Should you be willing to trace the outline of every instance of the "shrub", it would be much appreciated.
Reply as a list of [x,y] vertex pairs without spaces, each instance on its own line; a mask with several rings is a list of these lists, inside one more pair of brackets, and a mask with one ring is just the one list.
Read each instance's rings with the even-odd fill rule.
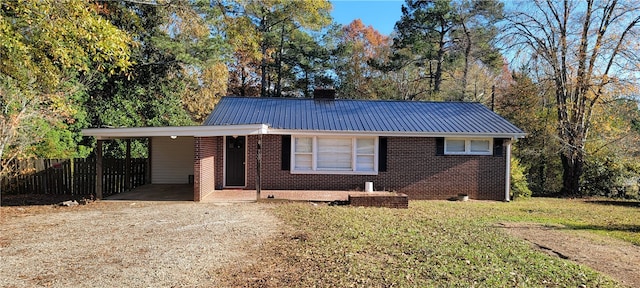
[[513,199],[520,198],[528,198],[532,196],[532,192],[529,188],[527,180],[526,173],[527,167],[521,165],[519,159],[512,157],[510,161],[511,165],[511,194]]
[[638,198],[638,169],[637,164],[619,158],[614,155],[608,155],[606,156],[597,157],[595,156],[589,157],[585,163],[584,170],[581,180],[581,191],[583,195],[590,196],[599,196],[619,198]]

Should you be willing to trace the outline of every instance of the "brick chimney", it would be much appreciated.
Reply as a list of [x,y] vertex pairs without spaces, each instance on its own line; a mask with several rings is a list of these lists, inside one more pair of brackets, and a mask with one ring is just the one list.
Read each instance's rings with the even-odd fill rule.
[[335,98],[336,93],[335,89],[331,88],[316,88],[313,93],[315,101],[316,100],[334,100]]

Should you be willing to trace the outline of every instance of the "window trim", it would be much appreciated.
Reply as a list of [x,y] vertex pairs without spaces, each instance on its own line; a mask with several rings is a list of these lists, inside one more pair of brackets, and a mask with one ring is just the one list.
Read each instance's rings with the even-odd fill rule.
[[[378,175],[379,167],[379,137],[365,136],[351,136],[329,135],[324,136],[302,135],[292,135],[291,140],[291,151],[290,174],[332,174],[355,175]],[[351,139],[351,169],[335,169],[319,168],[317,167],[318,157],[318,138],[332,138]],[[304,170],[296,168],[296,149],[295,141],[299,138],[312,138],[312,145],[311,150],[312,160],[311,169],[307,170]],[[357,154],[357,139],[374,139],[374,154]],[[373,171],[357,171],[357,159],[358,155],[372,156],[374,163]]]
[[[444,139],[444,155],[480,155],[489,156],[493,155],[493,138],[466,138],[448,137]],[[465,142],[465,152],[448,151],[448,141],[455,140],[459,141],[464,140]],[[477,140],[484,141],[488,141],[488,151],[474,152],[471,151],[471,141],[479,141]]]

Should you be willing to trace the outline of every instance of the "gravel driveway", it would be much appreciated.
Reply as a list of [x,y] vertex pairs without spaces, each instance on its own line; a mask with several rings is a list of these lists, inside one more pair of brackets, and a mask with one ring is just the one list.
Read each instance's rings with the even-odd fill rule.
[[272,205],[249,203],[219,206],[215,204],[173,202],[96,202],[85,206],[67,207],[28,207],[24,208],[2,207],[0,225],[0,287],[207,287],[216,286],[217,280],[212,271],[227,264],[241,265],[248,260],[244,252],[256,247],[264,240],[274,235],[279,230],[279,222],[270,212]]

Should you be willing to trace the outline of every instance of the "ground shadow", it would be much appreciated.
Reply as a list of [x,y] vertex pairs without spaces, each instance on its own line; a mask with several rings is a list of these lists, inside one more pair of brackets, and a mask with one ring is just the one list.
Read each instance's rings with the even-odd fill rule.
[[45,205],[55,205],[65,201],[75,200],[78,202],[85,202],[88,200],[90,201],[93,197],[90,195],[69,195],[47,194],[17,194],[15,195],[2,195],[1,202],[2,206],[22,206]]
[[604,226],[602,225],[588,225],[570,224],[564,226],[568,229],[577,230],[591,230],[610,231],[633,232],[640,232],[640,225],[617,224]]
[[640,208],[640,201],[628,200],[587,200],[586,203],[590,203],[604,205],[609,205],[627,207],[633,207]]

